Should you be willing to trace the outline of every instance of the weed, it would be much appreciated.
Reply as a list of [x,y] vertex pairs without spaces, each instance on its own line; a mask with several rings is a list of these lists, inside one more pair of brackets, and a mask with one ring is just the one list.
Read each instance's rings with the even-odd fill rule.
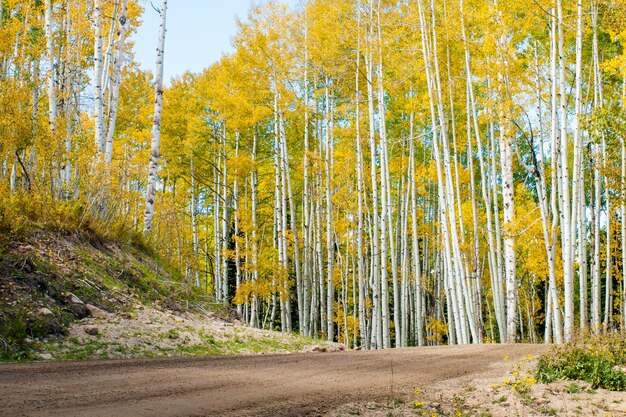
[[[516,364],[512,371],[513,379],[507,378],[503,379],[502,383],[493,385],[492,388],[499,388],[501,387],[508,388],[512,391],[523,396],[529,394],[531,386],[538,381],[523,369],[531,362],[532,358],[529,354],[528,356]],[[509,358],[505,357],[505,362]]]
[[538,411],[542,414],[551,416],[555,416],[558,414],[558,410],[555,408],[547,406],[543,406],[538,409]]
[[173,339],[178,339],[180,338],[180,334],[177,329],[173,328],[171,329],[169,329],[164,335],[163,334],[164,338]]
[[569,394],[577,394],[581,392],[582,392],[582,388],[577,384],[574,381],[566,386],[566,392]]
[[506,402],[508,399],[509,398],[503,395],[497,399],[492,401],[493,404],[500,404]]
[[626,341],[617,334],[610,335],[589,337],[579,342],[572,343],[556,348],[551,354],[543,356],[539,359],[535,374],[538,381],[544,383],[549,383],[557,379],[565,379],[588,381],[594,389],[601,388],[616,391],[626,391],[626,374],[620,367],[626,363]]

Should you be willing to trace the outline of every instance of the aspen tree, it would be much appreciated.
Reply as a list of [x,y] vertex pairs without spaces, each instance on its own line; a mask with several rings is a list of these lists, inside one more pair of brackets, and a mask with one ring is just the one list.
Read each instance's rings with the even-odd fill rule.
[[161,6],[159,10],[160,16],[160,22],[156,64],[155,87],[154,86],[155,95],[153,119],[150,158],[148,170],[148,176],[144,216],[144,234],[149,235],[153,229],[154,211],[154,205],[156,193],[156,186],[158,171],[158,167],[160,152],[160,142],[161,124],[163,101],[163,65],[166,27],[166,18],[167,0],[162,0]]
[[478,123],[478,116],[476,108],[476,103],[472,81],[473,75],[471,67],[471,60],[464,18],[465,14],[464,7],[464,1],[460,0],[460,10],[462,35],[464,46],[465,67],[469,100],[473,124],[473,132],[477,142],[477,153],[479,161],[482,199],[486,209],[488,253],[488,259],[490,272],[493,302],[496,313],[496,319],[501,337],[505,334],[505,328],[503,302],[499,289],[501,280],[501,271],[497,264],[496,246],[495,241],[491,207],[492,207],[491,198],[487,181],[487,173],[486,164],[484,161],[484,153],[480,131]]
[[55,56],[53,39],[52,18],[52,0],[45,0],[45,26],[46,48],[46,58],[48,67],[47,72],[47,85],[48,107],[48,119],[50,134],[53,139],[54,137],[57,124],[57,115],[58,111],[57,107],[56,80],[55,76],[56,72]]
[[[258,259],[259,255],[259,248],[257,232],[258,230],[257,209],[258,205],[258,175],[256,166],[257,154],[257,135],[256,130],[253,137],[252,156],[252,161],[255,165],[255,167],[250,174],[251,190],[251,214],[252,226],[251,239],[252,243],[251,247],[252,253],[252,282],[257,283],[259,279]],[[250,325],[254,327],[259,327],[259,301],[256,293],[252,293],[252,297],[250,319]]]
[[[583,15],[582,0],[577,0],[577,19],[576,42],[575,85],[575,98],[573,143],[574,149],[573,155],[572,190],[572,194],[571,213],[569,217],[571,222],[569,242],[571,246],[570,251],[570,259],[575,255],[573,254],[577,235],[578,223],[577,217],[580,210],[579,206],[581,198],[580,184],[582,175],[582,139],[580,129],[580,120],[582,108],[582,48],[583,26]],[[568,342],[573,338],[574,304],[574,269],[565,274],[564,290],[566,295],[565,300],[565,338]]]
[[358,207],[357,220],[357,263],[358,267],[357,271],[358,281],[358,310],[360,337],[360,343],[362,348],[369,347],[368,341],[369,341],[365,314],[366,292],[364,252],[364,182],[364,161],[362,148],[361,129],[361,120],[360,103],[361,99],[360,82],[361,62],[361,54],[360,50],[361,42],[361,19],[360,10],[357,4],[357,12],[358,26],[356,55],[355,84],[355,96],[354,100],[355,112],[355,117],[357,164],[356,168],[357,172],[357,203]]
[[373,348],[378,349],[383,348],[383,337],[381,289],[381,267],[383,263],[380,245],[381,239],[380,235],[381,219],[379,215],[378,177],[376,168],[377,150],[375,143],[376,134],[374,104],[374,56],[373,47],[374,37],[374,26],[373,19],[374,7],[373,0],[369,0],[368,11],[369,15],[368,24],[367,53],[365,57],[367,80],[368,113],[370,164],[370,174],[372,201],[371,206],[372,228],[371,248],[372,258],[371,272],[372,298],[373,307],[372,316],[372,322],[371,343]]
[[[498,107],[498,115],[500,151],[500,158],[502,181],[504,241],[504,260],[506,283],[506,310],[507,324],[506,341],[511,344],[516,341],[518,325],[516,315],[518,307],[515,243],[512,227],[513,227],[515,209],[514,204],[513,161],[511,123],[509,119],[511,111],[510,104],[510,91],[508,69],[509,62],[508,53],[508,37],[502,19],[502,11],[498,9],[496,18],[498,27],[496,40],[499,66],[496,93],[496,100],[500,103]],[[494,0],[494,6],[498,8],[498,2]]]
[[325,122],[326,127],[324,148],[325,152],[324,162],[325,170],[326,227],[327,271],[327,277],[326,316],[327,324],[326,336],[329,341],[334,340],[334,300],[335,296],[334,277],[334,264],[335,250],[333,218],[333,205],[331,188],[331,184],[333,172],[333,145],[334,137],[333,133],[334,125],[334,120],[331,98],[329,92],[329,87],[330,79],[327,78],[325,85]]
[[[384,99],[383,76],[382,49],[382,40],[380,14],[381,0],[378,0],[376,16],[377,28],[376,26],[378,49],[378,63],[377,67],[378,77],[378,90],[377,94],[378,108],[379,138],[381,177],[381,216],[380,227],[381,253],[380,257],[381,263],[381,303],[382,307],[381,314],[382,326],[383,348],[387,348],[391,347],[389,322],[390,320],[389,305],[388,272],[389,240],[389,235],[392,235],[392,223],[389,211],[391,203],[390,202],[389,190],[390,186],[388,168],[388,153]],[[396,258],[392,251],[391,256]]]
[[[601,329],[601,305],[600,250],[600,227],[601,205],[601,175],[600,171],[601,165],[600,158],[601,156],[600,145],[595,143],[592,163],[594,174],[594,189],[593,232],[593,263],[591,293],[591,325],[593,332],[598,333]],[[598,7],[596,2],[592,2],[592,44],[593,92],[594,90],[593,102],[596,107],[602,107],[600,75],[598,61],[598,42],[597,27]]]
[[[236,291],[239,290],[242,283],[241,259],[240,234],[240,202],[238,174],[238,168],[235,167],[233,182],[233,199],[232,197],[233,205],[233,237],[235,248],[234,260],[235,262],[235,285]],[[239,158],[240,134],[238,130],[235,135],[235,158]],[[237,310],[240,315],[243,313],[241,304],[237,304]]]
[[122,69],[124,62],[124,52],[125,37],[128,20],[127,16],[128,0],[122,0],[119,21],[119,28],[117,34],[116,50],[113,65],[111,91],[111,101],[108,114],[108,128],[106,133],[105,154],[106,163],[111,163],[113,151],[113,140],[115,132],[115,126],[117,118],[120,85],[122,81]]
[[308,0],[305,0],[303,5],[304,11],[304,50],[303,73],[303,88],[304,92],[303,97],[304,121],[303,138],[304,147],[303,152],[303,163],[302,220],[303,252],[302,267],[302,297],[301,308],[299,312],[299,318],[302,333],[308,336],[312,336],[310,329],[311,293],[311,276],[313,272],[310,235],[311,221],[309,214],[309,124],[309,42],[309,35]]
[[[557,230],[560,218],[557,205],[558,198],[560,165],[560,147],[558,133],[558,123],[557,88],[558,84],[557,69],[557,17],[556,8],[551,9],[550,41],[551,90],[551,99],[550,103],[551,115],[551,148],[554,155],[551,159],[551,202],[552,222],[550,255],[552,259],[555,259]],[[556,275],[550,275],[549,288],[549,294],[550,302],[547,304],[551,307],[552,325],[556,342],[561,343],[563,339],[563,335],[561,321],[561,312],[557,290]]]
[[230,200],[228,192],[228,157],[226,148],[227,146],[227,131],[225,123],[222,125],[221,142],[221,147],[219,151],[222,156],[221,162],[222,164],[220,168],[221,172],[221,181],[218,185],[218,189],[220,193],[220,199],[222,203],[221,210],[221,225],[220,229],[222,234],[221,237],[221,253],[220,257],[221,263],[218,267],[222,269],[221,275],[222,281],[221,285],[222,293],[220,298],[224,304],[230,303],[229,294],[229,286],[228,282],[229,268],[229,264],[227,255],[229,248],[230,236]]
[[103,41],[102,4],[102,0],[94,0],[93,5],[94,48],[94,72],[93,81],[94,99],[95,143],[96,149],[100,152],[104,152],[105,148],[104,133],[104,93],[102,83],[104,70],[103,59]]

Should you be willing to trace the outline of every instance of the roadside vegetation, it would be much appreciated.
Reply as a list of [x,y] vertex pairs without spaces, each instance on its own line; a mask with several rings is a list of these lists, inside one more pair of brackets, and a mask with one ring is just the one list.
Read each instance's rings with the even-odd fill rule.
[[623,393],[626,389],[626,341],[619,332],[602,335],[588,335],[573,342],[552,347],[549,352],[536,358],[529,356],[513,360],[506,355],[496,368],[479,377],[462,377],[431,387],[415,387],[412,392],[401,392],[390,387],[390,394],[386,401],[346,404],[328,414],[333,417],[356,415],[370,417],[398,417],[403,416],[456,417],[531,416],[626,416],[626,400]]
[[543,356],[539,359],[535,373],[537,380],[542,383],[548,383],[558,380],[584,381],[590,384],[593,389],[602,388],[614,391],[626,391],[626,340],[621,333],[615,333],[599,336],[588,336],[578,341],[555,347],[551,353]]
[[62,208],[51,205],[48,211],[26,211],[19,201],[3,202],[0,221],[0,361],[20,361],[44,359],[95,359],[184,355],[233,354],[300,351],[315,344],[315,339],[265,330],[251,329],[239,322],[236,310],[215,302],[206,291],[153,251],[143,241],[140,234],[121,230],[104,231],[104,224],[93,224],[71,203]]

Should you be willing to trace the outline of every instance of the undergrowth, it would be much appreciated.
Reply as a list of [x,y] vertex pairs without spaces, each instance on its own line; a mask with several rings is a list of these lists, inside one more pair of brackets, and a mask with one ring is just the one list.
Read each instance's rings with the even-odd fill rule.
[[549,383],[555,380],[561,379],[586,381],[591,384],[594,389],[602,388],[614,391],[626,391],[626,339],[617,333],[607,335],[586,337],[579,341],[555,347],[552,352],[539,358],[535,373],[537,380],[542,383]]
[[107,210],[93,204],[93,198],[54,199],[43,193],[10,192],[0,187],[0,361],[38,359],[38,346],[47,338],[65,334],[69,325],[90,315],[85,307],[71,301],[71,296],[110,312],[117,313],[132,309],[135,304],[153,305],[159,308],[177,311],[197,308],[210,309],[210,296],[191,283],[163,254],[159,255],[145,240],[135,221],[119,215],[116,199],[110,199]]
[[129,243],[148,251],[150,248],[137,224],[126,216],[121,215],[116,198],[110,197],[107,209],[99,207],[96,203],[98,195],[88,198],[84,196],[74,199],[57,199],[44,192],[30,192],[18,191],[10,193],[6,189],[0,186],[0,192],[3,196],[0,200],[0,232],[15,236],[26,236],[29,232],[40,229],[57,232],[76,233],[86,232],[122,242]]

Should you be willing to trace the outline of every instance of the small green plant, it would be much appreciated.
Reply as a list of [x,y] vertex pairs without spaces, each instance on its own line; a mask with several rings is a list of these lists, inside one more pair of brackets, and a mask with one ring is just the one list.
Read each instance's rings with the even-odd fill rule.
[[169,339],[179,339],[180,337],[180,333],[174,328],[173,328],[166,332],[165,337]]
[[542,406],[537,410],[541,413],[545,415],[554,416],[556,416],[558,412],[556,408],[546,406]]
[[549,383],[558,379],[565,379],[587,381],[594,389],[602,388],[614,391],[626,391],[626,374],[622,368],[626,362],[626,341],[619,334],[614,335],[594,336],[556,348],[551,354],[540,357],[535,372],[536,379],[542,383]]
[[507,397],[503,395],[497,399],[492,401],[493,404],[500,404],[505,402],[509,399]]
[[[512,371],[512,378],[506,378],[499,384],[492,385],[493,389],[502,388],[509,388],[511,391],[521,395],[525,395],[529,394],[531,386],[535,384],[538,381],[527,371],[525,369],[532,359],[532,356],[529,355],[516,364]],[[505,357],[504,361],[508,361],[508,357]]]
[[582,392],[582,388],[577,384],[574,381],[566,386],[566,392],[569,394],[577,394],[581,392]]

